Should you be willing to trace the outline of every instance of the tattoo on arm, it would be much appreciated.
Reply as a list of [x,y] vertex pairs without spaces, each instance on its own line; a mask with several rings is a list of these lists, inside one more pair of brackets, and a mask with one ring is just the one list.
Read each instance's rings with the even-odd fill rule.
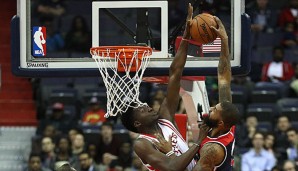
[[219,102],[222,102],[227,101],[232,102],[232,98],[230,89],[231,89],[229,84],[221,84],[223,85],[219,85]]
[[218,144],[212,143],[204,145],[200,152],[200,155],[201,157],[194,169],[194,170],[199,171],[213,171],[216,165],[220,164],[222,161],[224,157],[224,156],[221,150],[219,149],[221,148]]
[[202,151],[201,156],[202,164],[208,167],[209,169],[211,166],[213,169],[216,163],[215,162],[217,151],[214,146],[211,145],[213,144],[206,144],[205,150]]
[[231,72],[231,68],[229,58],[220,58],[219,61],[218,69],[218,73],[221,75],[227,74],[227,72]]
[[232,102],[230,83],[231,81],[231,65],[228,57],[226,58],[221,58],[219,59],[218,72],[218,84],[219,98],[219,102],[228,101]]

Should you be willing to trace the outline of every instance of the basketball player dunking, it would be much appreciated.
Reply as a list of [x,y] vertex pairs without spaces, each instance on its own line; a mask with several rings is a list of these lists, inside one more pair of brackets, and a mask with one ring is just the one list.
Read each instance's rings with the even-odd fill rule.
[[[217,34],[220,39],[221,37],[221,52],[218,67],[218,78],[219,100],[219,104],[218,104],[211,108],[208,116],[203,117],[203,123],[207,125],[210,129],[207,137],[202,141],[201,146],[199,150],[199,154],[200,158],[193,170],[196,171],[231,171],[233,164],[233,152],[235,140],[234,136],[235,124],[238,122],[239,116],[237,107],[231,103],[232,101],[230,88],[231,76],[231,69],[229,56],[228,37],[226,33],[225,29],[221,21],[216,17],[214,17],[218,25],[218,29],[212,28]],[[159,149],[165,153],[166,153],[172,149],[168,148],[167,142],[162,144],[155,144]],[[159,142],[166,142],[161,136]]]
[[[189,28],[192,17],[193,9],[189,3],[187,21],[186,26],[180,46],[174,59],[170,67],[169,80],[166,98],[164,99],[158,112],[156,112],[151,108],[147,106],[144,106],[136,108],[129,108],[126,112],[122,114],[121,119],[124,126],[129,130],[140,134],[139,138],[135,141],[134,150],[145,166],[151,171],[184,171],[187,167],[187,170],[192,170],[195,165],[195,161],[193,159],[199,149],[199,145],[206,136],[208,132],[208,127],[203,127],[200,133],[199,140],[192,147],[188,148],[188,146],[178,131],[174,120],[174,116],[179,103],[179,99],[180,81],[186,60],[187,56],[188,40],[190,36]],[[154,144],[155,141],[158,141],[156,135],[167,139],[171,137],[171,151],[165,155],[164,153],[160,152]]]

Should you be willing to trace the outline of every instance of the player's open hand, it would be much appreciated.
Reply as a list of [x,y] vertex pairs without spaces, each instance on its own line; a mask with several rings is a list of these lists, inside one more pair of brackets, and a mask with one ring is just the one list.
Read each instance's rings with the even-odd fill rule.
[[228,37],[224,26],[222,22],[218,17],[214,16],[213,16],[215,20],[218,25],[218,28],[216,28],[213,26],[211,26],[211,27],[218,36],[219,37],[222,39],[227,39]]
[[169,136],[169,140],[167,141],[165,140],[163,136],[159,134],[155,134],[156,137],[158,141],[159,142],[155,141],[153,142],[155,146],[156,146],[158,150],[165,154],[172,150],[172,141],[171,143],[172,138],[173,137]]

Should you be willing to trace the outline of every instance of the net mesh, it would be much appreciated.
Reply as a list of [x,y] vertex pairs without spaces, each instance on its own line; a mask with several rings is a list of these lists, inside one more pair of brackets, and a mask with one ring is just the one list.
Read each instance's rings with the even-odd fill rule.
[[135,108],[146,105],[148,103],[144,103],[139,100],[140,91],[139,90],[143,75],[149,63],[150,56],[152,52],[152,49],[148,47],[123,47],[115,49],[114,47],[103,47],[99,48],[91,48],[90,52],[97,65],[107,90],[107,112],[104,117],[114,116],[126,112],[129,107],[133,107]]

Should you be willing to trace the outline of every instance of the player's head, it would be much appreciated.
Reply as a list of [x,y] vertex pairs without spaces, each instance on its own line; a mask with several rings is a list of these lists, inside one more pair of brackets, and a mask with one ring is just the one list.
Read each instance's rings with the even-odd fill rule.
[[157,121],[158,117],[159,116],[157,112],[152,109],[151,107],[145,105],[137,108],[130,107],[126,112],[122,114],[121,119],[123,125],[129,130],[134,132],[139,133],[139,128],[148,126]]
[[224,129],[229,128],[236,124],[238,122],[239,118],[239,112],[236,106],[230,102],[226,101],[227,102],[223,102],[219,103],[210,109],[209,113],[209,117],[204,117],[204,121],[209,127],[214,128],[219,128]]

